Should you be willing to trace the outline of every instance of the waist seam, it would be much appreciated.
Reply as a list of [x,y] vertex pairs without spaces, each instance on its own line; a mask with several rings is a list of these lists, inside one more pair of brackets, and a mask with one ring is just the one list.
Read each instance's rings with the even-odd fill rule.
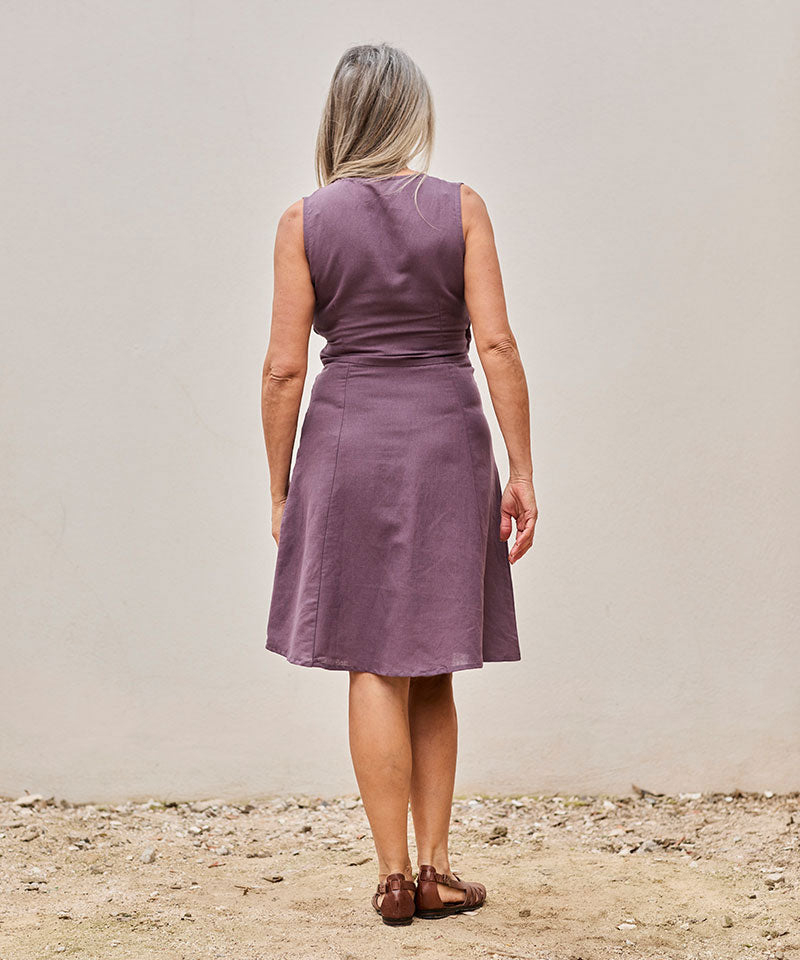
[[465,352],[455,355],[447,355],[433,358],[377,356],[369,357],[357,357],[353,355],[344,355],[321,358],[323,366],[333,363],[344,363],[357,366],[424,366],[446,364],[471,364],[469,353]]

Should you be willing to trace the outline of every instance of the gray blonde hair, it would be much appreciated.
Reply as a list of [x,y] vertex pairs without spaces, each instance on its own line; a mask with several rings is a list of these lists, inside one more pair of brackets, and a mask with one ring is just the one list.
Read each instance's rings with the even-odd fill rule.
[[[416,169],[422,173],[417,190],[428,171],[433,150],[435,117],[432,96],[426,79],[419,67],[405,51],[385,43],[350,46],[342,55],[333,73],[316,141],[315,168],[317,183],[322,186],[347,177],[382,179],[395,175],[416,157],[421,157]],[[397,176],[401,188],[416,175]]]

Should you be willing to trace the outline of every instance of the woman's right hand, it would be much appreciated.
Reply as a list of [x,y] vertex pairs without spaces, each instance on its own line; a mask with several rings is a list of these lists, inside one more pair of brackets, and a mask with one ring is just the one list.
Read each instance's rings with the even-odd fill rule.
[[515,541],[509,551],[509,562],[513,563],[526,553],[532,544],[538,513],[534,488],[532,479],[516,478],[508,481],[502,495],[501,506],[500,540],[507,541],[512,531],[512,517],[516,522],[516,536]]
[[279,545],[280,531],[281,524],[287,497],[281,499],[272,501],[272,515],[271,519],[272,535],[277,545]]

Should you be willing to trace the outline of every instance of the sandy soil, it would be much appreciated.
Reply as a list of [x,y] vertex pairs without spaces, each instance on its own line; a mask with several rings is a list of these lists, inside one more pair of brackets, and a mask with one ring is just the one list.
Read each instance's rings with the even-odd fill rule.
[[489,895],[481,910],[440,920],[416,920],[406,928],[384,926],[368,902],[378,877],[364,808],[356,797],[325,799],[309,797],[275,798],[246,802],[143,803],[75,805],[53,798],[0,800],[0,960],[40,960],[56,956],[124,960],[224,958],[228,960],[354,960],[364,958],[456,958],[561,960],[731,958],[800,958],[800,795],[743,794],[597,797],[461,797],[454,802],[451,864],[456,874],[485,882]]

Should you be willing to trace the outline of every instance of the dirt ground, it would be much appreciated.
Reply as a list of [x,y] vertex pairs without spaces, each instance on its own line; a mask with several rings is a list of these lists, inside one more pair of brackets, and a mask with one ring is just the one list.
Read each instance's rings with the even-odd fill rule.
[[456,798],[453,810],[451,866],[462,878],[481,880],[488,888],[487,902],[479,910],[440,920],[418,920],[399,929],[383,925],[369,903],[378,876],[365,810],[358,798],[281,797],[237,803],[218,801],[73,805],[61,799],[30,796],[0,802],[0,960],[40,960],[52,957],[181,960],[329,960],[420,958],[479,958],[483,960],[599,960],[617,957],[653,960],[800,958],[800,794],[654,795],[636,789],[627,797],[532,796]]

